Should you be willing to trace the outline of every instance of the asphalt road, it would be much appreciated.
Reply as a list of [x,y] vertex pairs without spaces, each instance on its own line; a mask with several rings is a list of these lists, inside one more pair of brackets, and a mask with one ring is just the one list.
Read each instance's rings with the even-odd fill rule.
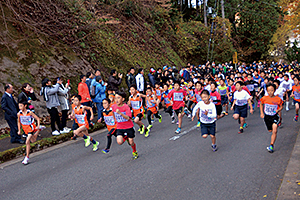
[[[164,112],[162,125],[155,121],[149,139],[137,133],[136,138],[137,147],[140,157],[136,160],[131,160],[131,149],[126,143],[119,147],[114,139],[110,154],[106,155],[100,151],[92,153],[92,147],[84,148],[83,139],[55,150],[30,158],[30,165],[24,166],[19,162],[0,170],[0,200],[13,199],[118,199],[201,199],[275,199],[295,142],[299,129],[299,124],[292,121],[294,110],[283,111],[283,124],[279,131],[274,154],[269,154],[266,149],[270,141],[270,137],[256,107],[255,113],[247,118],[249,126],[242,134],[238,134],[238,125],[231,114],[217,122],[217,143],[219,150],[213,153],[210,147],[211,143],[210,138],[204,139],[200,137],[200,129],[194,128],[196,122],[191,122],[185,117],[182,129],[186,134],[174,138],[174,132],[177,126],[170,123],[170,119]],[[100,150],[106,146],[106,132],[95,136],[100,143]]]

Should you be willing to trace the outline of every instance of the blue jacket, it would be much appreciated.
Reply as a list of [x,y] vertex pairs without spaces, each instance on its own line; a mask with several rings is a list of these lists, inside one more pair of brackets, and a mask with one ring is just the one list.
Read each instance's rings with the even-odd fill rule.
[[106,97],[105,90],[106,92],[106,86],[103,85],[98,82],[94,82],[96,83],[94,85],[96,86],[95,91],[96,96],[93,100],[93,102],[97,103],[101,103]]

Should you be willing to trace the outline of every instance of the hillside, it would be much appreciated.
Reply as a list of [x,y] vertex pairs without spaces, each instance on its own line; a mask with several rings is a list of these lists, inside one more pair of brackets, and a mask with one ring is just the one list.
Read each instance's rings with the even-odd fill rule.
[[[165,1],[138,0],[126,0],[122,1],[114,0],[101,1],[89,0],[70,0],[66,1],[58,0],[8,0],[1,3],[0,28],[0,84],[0,93],[4,92],[4,83],[11,82],[18,90],[23,82],[29,82],[34,87],[35,91],[39,91],[41,80],[45,77],[53,78],[60,76],[71,80],[71,85],[76,92],[79,75],[98,68],[107,75],[111,69],[116,69],[120,72],[125,74],[130,67],[143,67],[147,74],[150,67],[158,68],[165,65],[182,67],[187,62],[198,64],[206,60],[209,29],[200,22],[194,21],[183,23],[170,7]],[[225,40],[218,36],[215,39],[215,60],[230,60],[233,48],[229,38]],[[217,19],[217,28],[216,35],[220,35],[222,20]],[[230,28],[227,35],[230,36]]]

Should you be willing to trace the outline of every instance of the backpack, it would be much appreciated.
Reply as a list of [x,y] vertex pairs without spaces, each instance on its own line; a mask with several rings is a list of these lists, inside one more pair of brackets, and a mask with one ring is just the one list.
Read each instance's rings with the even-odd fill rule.
[[95,92],[96,90],[96,86],[91,86],[90,95],[93,100],[96,96]]

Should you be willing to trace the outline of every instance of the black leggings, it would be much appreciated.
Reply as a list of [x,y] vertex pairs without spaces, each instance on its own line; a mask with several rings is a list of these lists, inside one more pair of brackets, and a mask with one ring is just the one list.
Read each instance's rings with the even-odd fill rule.
[[56,130],[55,123],[55,121],[59,129],[58,130],[62,130],[61,124],[60,121],[60,117],[59,117],[57,108],[53,107],[50,110],[49,108],[47,109],[49,114],[50,114],[51,120],[51,126],[52,132]]
[[[147,117],[149,125],[152,125],[151,117],[152,113],[149,109],[147,112]],[[154,115],[155,117],[160,119],[161,117],[158,112],[155,114]]]
[[169,113],[170,117],[171,116],[173,115],[173,111],[172,106],[170,106],[164,111],[168,113]]
[[107,145],[106,149],[110,149],[110,148],[112,141],[112,135],[116,136],[116,129],[111,129],[111,130],[107,135]]
[[66,127],[66,126],[68,114],[68,110],[62,110],[62,122],[61,123],[63,124],[61,125],[63,129],[64,128]]
[[194,102],[189,100],[187,103],[187,107],[190,112],[192,112],[192,106]]

